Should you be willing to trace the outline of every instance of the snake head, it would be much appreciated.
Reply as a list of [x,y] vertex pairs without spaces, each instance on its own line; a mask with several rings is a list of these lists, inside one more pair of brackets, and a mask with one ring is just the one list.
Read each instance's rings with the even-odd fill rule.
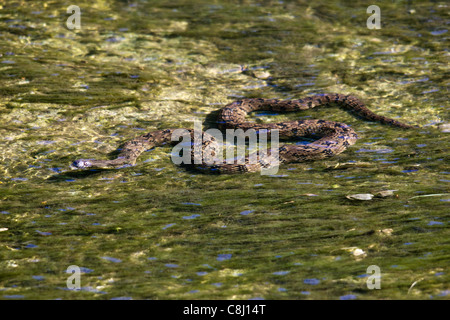
[[76,160],[69,166],[73,169],[84,169],[88,168],[92,166],[92,164],[89,160],[83,159],[78,159],[80,160]]

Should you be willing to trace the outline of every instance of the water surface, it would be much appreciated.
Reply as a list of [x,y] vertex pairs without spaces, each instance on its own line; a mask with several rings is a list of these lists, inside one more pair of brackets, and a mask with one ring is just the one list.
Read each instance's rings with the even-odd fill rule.
[[[380,1],[381,29],[367,29],[366,1],[244,1],[233,3],[222,1],[79,1],[82,28],[70,30],[65,26],[71,1],[0,1],[0,299],[8,299],[376,299],[448,299],[449,277],[449,191],[448,4],[443,1]],[[170,162],[170,147],[152,149],[141,156],[136,166],[106,171],[70,172],[69,164],[76,158],[105,158],[126,140],[155,129],[192,127],[193,120],[205,121],[210,113],[237,99],[254,97],[287,99],[328,92],[354,94],[366,102],[374,112],[422,127],[416,130],[401,130],[358,119],[334,106],[295,114],[257,114],[255,121],[282,121],[294,118],[318,118],[344,122],[352,126],[362,138],[338,158],[282,166],[276,175],[209,176],[186,171]],[[67,289],[68,266],[81,267],[81,290]],[[381,290],[367,288],[368,266],[375,265],[381,269]],[[349,200],[347,195],[372,194],[393,189],[392,195],[365,200]]]

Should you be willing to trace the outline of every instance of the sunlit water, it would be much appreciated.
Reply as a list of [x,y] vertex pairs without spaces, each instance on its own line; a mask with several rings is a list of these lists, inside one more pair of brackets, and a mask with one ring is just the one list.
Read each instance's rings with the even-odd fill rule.
[[[97,1],[76,1],[81,11],[80,29],[68,30],[66,22],[71,14],[66,11],[73,1],[1,1],[0,18],[0,140],[0,299],[434,299],[448,299],[449,246],[448,216],[450,199],[448,75],[448,3],[437,2],[378,1],[381,11],[381,29],[367,29],[366,1],[242,1],[240,5],[206,1]],[[290,99],[325,92],[353,94],[365,101],[374,112],[422,127],[416,130],[402,130],[357,119],[335,106],[293,114],[258,113],[253,119],[259,121],[318,118],[344,122],[355,128],[361,138],[343,154],[327,160],[282,166],[276,175],[249,174],[234,176],[203,175],[187,171],[171,163],[169,147],[152,149],[141,156],[136,166],[108,171],[71,172],[69,164],[77,158],[107,158],[123,141],[155,129],[192,127],[193,120],[206,121],[208,115],[235,100],[246,97]],[[67,288],[68,266],[80,267],[80,290]],[[372,265],[379,266],[381,289],[369,289]],[[349,195],[374,194],[369,200],[349,199]]]

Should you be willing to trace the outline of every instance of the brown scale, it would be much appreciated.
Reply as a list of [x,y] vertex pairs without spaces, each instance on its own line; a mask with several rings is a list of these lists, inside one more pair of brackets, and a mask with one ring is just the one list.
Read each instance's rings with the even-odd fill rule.
[[[223,131],[227,129],[244,129],[267,130],[269,137],[271,130],[279,129],[279,138],[288,139],[315,135],[321,137],[314,142],[304,145],[295,145],[285,144],[280,146],[278,150],[279,155],[275,160],[273,151],[268,150],[266,158],[262,157],[255,163],[251,163],[248,157],[241,163],[227,163],[224,159],[211,164],[211,158],[220,147],[213,137],[203,138],[201,149],[203,155],[208,154],[209,158],[200,164],[194,164],[194,152],[191,153],[191,163],[187,166],[205,173],[236,173],[255,172],[268,167],[277,161],[284,163],[309,161],[327,158],[340,154],[349,146],[354,144],[358,138],[355,131],[345,124],[332,121],[320,120],[305,120],[263,124],[258,124],[246,121],[246,116],[249,112],[260,110],[283,112],[289,112],[305,110],[324,105],[336,104],[343,108],[364,119],[403,128],[414,128],[414,127],[386,117],[378,115],[369,110],[360,100],[353,96],[338,94],[323,94],[295,100],[258,99],[246,99],[228,104],[220,110],[218,118],[218,127]],[[150,132],[125,143],[117,158],[112,160],[76,160],[71,166],[75,169],[98,168],[115,168],[126,165],[134,165],[140,154],[146,150],[166,144],[176,144],[180,141],[171,141],[172,135],[176,129],[167,129]],[[194,141],[193,130],[187,129],[191,135],[192,141]]]

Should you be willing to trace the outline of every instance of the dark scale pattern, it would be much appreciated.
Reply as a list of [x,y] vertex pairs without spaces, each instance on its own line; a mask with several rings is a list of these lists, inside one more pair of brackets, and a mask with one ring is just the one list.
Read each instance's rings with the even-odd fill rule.
[[[288,112],[304,110],[327,104],[334,103],[360,117],[364,119],[403,128],[413,128],[413,126],[373,113],[358,98],[349,95],[335,94],[322,94],[294,100],[260,99],[246,99],[229,104],[220,110],[217,123],[222,132],[226,129],[255,129],[256,131],[267,130],[270,137],[270,131],[278,129],[280,138],[291,138],[314,135],[322,137],[308,145],[281,145],[277,152],[268,151],[266,157],[258,160],[257,163],[250,163],[248,156],[243,163],[228,163],[224,160],[217,160],[210,157],[199,164],[194,163],[194,152],[191,152],[191,163],[187,165],[202,172],[213,173],[236,173],[255,172],[268,167],[272,164],[280,162],[284,163],[310,161],[331,157],[340,154],[349,146],[354,144],[357,139],[357,133],[346,124],[323,120],[305,120],[276,123],[261,124],[246,122],[245,118],[248,113],[257,110]],[[166,144],[176,144],[180,141],[172,141],[172,135],[176,129],[166,129],[148,133],[125,143],[117,158],[112,160],[77,160],[71,164],[73,169],[99,168],[114,168],[126,165],[134,165],[140,154],[146,150]],[[206,140],[205,135],[200,148],[201,153],[213,156],[220,146],[211,135]],[[186,129],[191,136],[192,141],[194,141],[194,130]]]

